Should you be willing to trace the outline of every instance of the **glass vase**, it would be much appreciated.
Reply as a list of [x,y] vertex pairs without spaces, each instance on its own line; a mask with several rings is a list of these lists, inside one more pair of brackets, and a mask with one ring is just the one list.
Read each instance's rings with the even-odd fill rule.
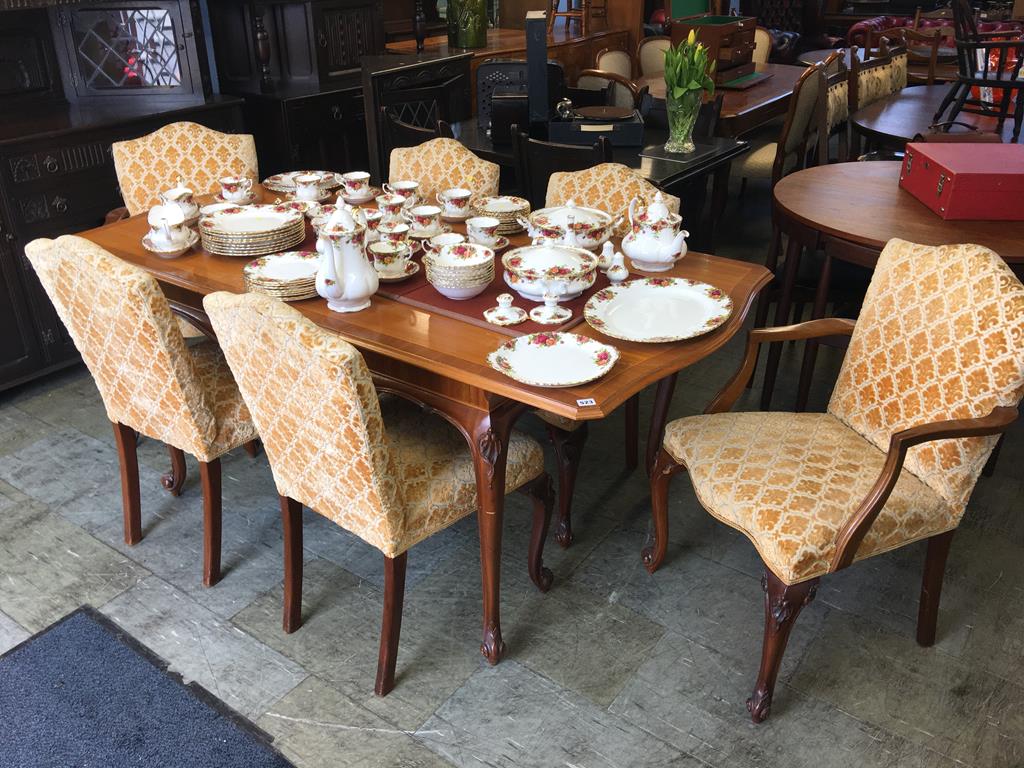
[[447,8],[448,36],[449,46],[459,48],[480,48],[486,46],[488,21],[486,0],[448,0]]
[[694,151],[695,147],[692,136],[696,121],[702,102],[703,90],[695,89],[684,92],[678,99],[669,92],[666,96],[666,105],[669,128],[669,138],[664,146],[665,152],[676,153],[689,153]]

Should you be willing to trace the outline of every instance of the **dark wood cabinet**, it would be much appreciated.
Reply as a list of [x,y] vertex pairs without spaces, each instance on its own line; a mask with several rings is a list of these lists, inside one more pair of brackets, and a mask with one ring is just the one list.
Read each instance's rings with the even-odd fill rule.
[[22,279],[23,272],[15,252],[14,236],[0,218],[0,382],[22,380],[41,367],[39,342],[28,313]]

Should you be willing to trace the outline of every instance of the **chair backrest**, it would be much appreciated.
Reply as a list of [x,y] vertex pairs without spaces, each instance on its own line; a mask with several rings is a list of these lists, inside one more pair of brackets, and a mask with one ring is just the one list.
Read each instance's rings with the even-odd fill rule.
[[420,182],[420,194],[431,201],[437,193],[449,188],[460,187],[467,188],[480,195],[498,195],[500,169],[498,165],[480,158],[456,140],[448,138],[436,138],[414,147],[398,148],[391,150],[389,172],[389,181],[416,180]]
[[[924,423],[985,415],[995,406],[1016,405],[1024,389],[1024,287],[998,255],[978,245],[923,246],[893,238],[880,255],[827,410],[885,452],[894,433]],[[962,510],[997,438],[938,440],[909,449],[904,467],[922,480],[946,500]]]
[[760,26],[755,27],[754,44],[755,45],[752,57],[752,62],[763,64],[768,62],[771,53],[772,43],[770,32],[767,28]]
[[895,92],[892,57],[887,53],[871,58],[866,57],[862,62],[859,58],[857,46],[852,46],[849,76],[849,110],[851,114],[862,108],[891,95]]
[[644,77],[649,77],[657,75],[665,71],[665,51],[672,45],[670,36],[650,36],[640,40],[637,46],[636,57],[640,73]]
[[258,182],[258,166],[254,139],[251,135],[222,133],[191,122],[175,122],[137,139],[116,142],[111,146],[114,164],[123,200],[130,216],[146,210],[159,202],[158,194],[177,185],[179,178],[197,194],[211,193],[219,189],[219,179],[225,176],[244,176]]
[[823,63],[818,63],[805,69],[795,85],[789,104],[787,114],[779,137],[772,174],[772,187],[787,174],[805,167],[808,151],[816,146],[813,142],[818,138],[817,134],[823,122],[826,98],[826,85]]
[[452,128],[446,121],[437,120],[432,127],[423,127],[402,121],[392,108],[383,105],[380,109],[380,125],[384,133],[385,145],[388,151],[397,147],[406,147],[415,146],[435,138],[453,138]]
[[625,51],[621,50],[606,48],[599,51],[595,57],[594,68],[598,70],[613,72],[627,78],[632,79],[634,75],[633,70],[633,60],[630,54]]
[[[553,173],[549,178],[545,202],[546,206],[562,205],[571,200],[606,211],[613,216],[626,215],[630,201],[636,197],[649,202],[659,190],[653,185],[627,166],[615,163],[604,163],[582,171]],[[679,212],[679,198],[663,193],[667,205],[672,212]],[[623,236],[629,229],[628,220],[624,220],[615,231]]]
[[[894,45],[905,47],[906,53],[908,70],[911,63],[924,65],[925,69],[924,82],[929,85],[934,84],[939,49],[941,41],[941,28],[930,28],[920,31],[907,27],[899,27],[880,33],[880,44],[883,40],[890,46]],[[898,72],[893,76],[899,77]]]
[[399,476],[390,453],[376,391],[362,355],[342,338],[317,326],[296,310],[270,297],[253,293],[238,295],[221,292],[208,295],[203,302],[226,358],[263,442],[278,491],[325,516],[392,556],[402,538],[404,522]]
[[634,82],[615,73],[589,69],[580,72],[576,87],[589,90],[610,89],[611,93],[610,101],[612,105],[628,108],[640,108],[649,90],[649,86],[640,87]]
[[520,193],[529,200],[534,210],[544,207],[550,175],[557,172],[582,170],[612,161],[612,146],[609,140],[602,136],[592,145],[568,145],[531,139],[528,134],[513,126],[513,152]]
[[[834,132],[848,131],[847,123],[849,118],[848,74],[845,62],[845,50],[838,50],[829,55],[822,64],[826,80],[826,94],[823,125],[819,135],[819,164],[826,164],[829,159],[829,141]],[[841,151],[846,142],[841,140]],[[845,156],[838,159],[844,160]]]
[[93,377],[110,420],[133,428],[141,433],[194,454],[201,460],[211,459],[205,453],[216,433],[216,421],[198,380],[194,364],[171,310],[153,275],[119,259],[92,242],[75,236],[61,236],[55,240],[37,239],[26,245],[25,252],[39,279]]

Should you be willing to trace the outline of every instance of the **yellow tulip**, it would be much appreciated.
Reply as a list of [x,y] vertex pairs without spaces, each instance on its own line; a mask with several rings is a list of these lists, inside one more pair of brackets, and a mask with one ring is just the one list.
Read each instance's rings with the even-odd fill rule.
[[691,29],[688,36],[687,41],[688,44],[691,45],[695,42],[696,38],[696,29]]

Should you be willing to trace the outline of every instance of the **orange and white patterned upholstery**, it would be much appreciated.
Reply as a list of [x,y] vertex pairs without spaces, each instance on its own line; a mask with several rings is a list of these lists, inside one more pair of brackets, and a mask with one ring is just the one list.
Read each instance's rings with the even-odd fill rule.
[[[205,297],[204,305],[260,432],[279,492],[316,511],[392,557],[476,510],[477,498],[473,463],[466,441],[454,427],[395,396],[379,399],[362,355],[342,338],[321,328],[284,303],[262,295],[217,293]],[[508,450],[506,491],[513,490],[543,473],[542,447],[533,439],[514,431]]]
[[114,164],[123,200],[130,215],[140,214],[159,202],[158,194],[176,185],[179,178],[197,194],[211,193],[219,189],[219,179],[225,176],[246,176],[258,182],[258,167],[254,140],[251,135],[222,133],[191,122],[175,122],[137,139],[117,142],[112,145]]
[[130,427],[144,435],[184,450],[203,462],[208,462],[258,436],[221,352],[211,343],[187,346],[155,278],[143,270],[119,259],[86,239],[64,235],[55,240],[39,239],[28,244],[24,250],[95,381],[110,420]]
[[414,180],[419,182],[421,199],[433,202],[437,193],[446,189],[460,187],[469,189],[480,195],[498,195],[500,168],[497,164],[481,159],[456,140],[448,138],[435,138],[414,147],[393,149],[390,156],[389,181]]
[[[659,189],[626,166],[615,163],[604,163],[582,171],[552,173],[549,179],[546,197],[546,207],[562,205],[572,200],[579,204],[601,209],[614,216],[623,215],[623,220],[615,233],[621,236],[629,232],[628,207],[632,198],[640,198],[646,203],[651,201]],[[664,201],[672,213],[679,213],[680,198],[663,193]]]
[[[880,474],[892,433],[936,421],[984,416],[997,406],[1016,405],[1024,391],[1024,287],[995,253],[976,245],[923,246],[892,239],[881,254],[826,414],[748,413],[695,416],[672,422],[666,430],[664,449],[688,469],[699,499],[712,515],[748,535],[769,568],[789,585],[825,574],[835,553],[836,537]],[[932,441],[910,449],[895,489],[859,547],[857,560],[956,528],[997,437]]]

